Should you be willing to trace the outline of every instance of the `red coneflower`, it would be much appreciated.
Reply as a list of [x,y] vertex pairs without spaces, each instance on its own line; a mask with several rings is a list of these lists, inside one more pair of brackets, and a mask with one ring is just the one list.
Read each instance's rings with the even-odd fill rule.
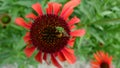
[[[49,54],[51,58],[51,62],[56,66],[60,68],[62,67],[58,62],[56,58],[57,58],[62,62],[66,60],[71,64],[72,64],[76,61],[76,57],[74,55],[74,50],[69,48],[71,46],[72,48],[75,38],[75,37],[82,36],[85,34],[85,30],[84,29],[80,29],[76,30],[73,28],[75,28],[74,24],[79,22],[80,20],[76,17],[77,16],[73,17],[70,21],[68,17],[72,14],[73,10],[73,8],[79,4],[79,3],[80,2],[72,0],[74,1],[69,1],[69,2],[65,4],[60,14],[59,14],[61,6],[62,6],[61,4],[53,2],[49,2],[48,4],[48,8],[46,8],[46,13],[45,15],[42,11],[41,5],[38,3],[32,5],[32,7],[38,14],[38,16],[37,16],[32,13],[31,13],[25,16],[28,18],[31,18],[32,20],[32,22],[26,23],[23,18],[16,18],[15,23],[29,30],[24,37],[24,41],[28,44],[24,51],[27,57],[30,57],[37,48],[38,52],[35,58],[38,62],[42,63],[42,59],[45,60],[46,63],[48,63],[47,58]],[[72,30],[73,29],[75,30]]]
[[112,57],[111,55],[109,58],[108,53],[105,53],[101,51],[100,51],[95,54],[94,55],[95,59],[96,60],[91,62],[92,67],[90,68],[113,68],[112,65]]

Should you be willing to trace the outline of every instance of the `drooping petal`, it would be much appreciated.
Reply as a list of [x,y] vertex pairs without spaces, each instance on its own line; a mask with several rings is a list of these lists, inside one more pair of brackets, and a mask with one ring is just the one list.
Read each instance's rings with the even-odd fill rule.
[[30,13],[26,15],[26,18],[34,19],[33,20],[37,18],[37,16],[35,15],[36,14]]
[[25,27],[23,28],[30,29],[31,28],[31,24],[25,22],[23,18],[19,17],[15,19],[15,23],[20,26]]
[[44,53],[43,58],[44,61],[48,64],[49,64],[47,60],[47,53]]
[[78,29],[80,30],[76,30],[70,33],[71,36],[81,36],[79,37],[84,36],[85,32],[85,30],[83,29]]
[[75,63],[76,61],[76,57],[75,56],[65,49],[63,49],[62,52],[67,61],[71,64]]
[[35,47],[33,46],[31,47],[26,47],[24,50],[24,52],[28,58],[31,57],[31,56],[35,50]]
[[53,64],[59,68],[63,68],[62,67],[58,62],[54,56],[55,55],[51,55],[51,60]]
[[25,44],[26,42],[27,44],[30,40],[30,33],[28,31],[24,37]]
[[69,1],[69,2],[65,4],[63,8],[60,16],[63,16],[64,13],[68,11],[67,10],[70,8],[73,8],[77,6],[79,3],[80,2],[76,1],[72,0],[74,1]]
[[46,8],[47,15],[48,14],[52,14],[53,12],[53,3],[51,2],[48,3],[48,8]]
[[71,26],[81,21],[80,20],[80,19],[75,16],[75,17],[72,18],[68,23],[69,26]]
[[42,52],[40,50],[37,55],[35,57],[36,61],[40,62],[41,64],[42,62]]
[[62,5],[58,3],[53,3],[53,12],[56,16],[58,14]]
[[73,8],[72,7],[70,8],[62,15],[59,16],[63,17],[64,20],[67,20],[69,16],[73,13]]
[[66,60],[64,56],[61,52],[58,52],[58,57],[61,62],[65,61]]
[[54,54],[55,58],[58,54],[56,51]]
[[32,7],[38,14],[39,15],[43,15],[42,8],[40,4],[38,3],[34,4],[33,3]]

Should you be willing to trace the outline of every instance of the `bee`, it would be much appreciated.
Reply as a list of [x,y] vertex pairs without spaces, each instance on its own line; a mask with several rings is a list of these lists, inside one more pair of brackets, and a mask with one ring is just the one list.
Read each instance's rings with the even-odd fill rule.
[[56,27],[56,31],[60,33],[56,35],[59,39],[60,38],[63,36],[64,37],[69,37],[69,36],[66,31],[65,31],[63,27],[58,27],[60,26]]

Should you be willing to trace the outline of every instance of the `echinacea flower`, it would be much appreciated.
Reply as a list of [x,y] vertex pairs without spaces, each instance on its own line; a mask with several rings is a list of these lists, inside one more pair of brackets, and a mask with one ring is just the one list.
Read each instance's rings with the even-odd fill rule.
[[91,62],[92,67],[90,68],[113,68],[112,65],[112,56],[110,56],[109,58],[108,53],[105,53],[101,51],[100,51],[95,54],[94,55],[95,60]]
[[32,5],[32,8],[36,11],[38,15],[37,16],[32,13],[31,13],[25,16],[33,20],[27,23],[26,23],[23,18],[19,17],[15,19],[16,24],[25,28],[29,30],[24,37],[24,41],[28,44],[27,45],[24,51],[27,57],[30,57],[36,49],[38,51],[37,55],[35,57],[36,61],[37,61],[41,63],[43,59],[47,64],[48,62],[47,58],[51,57],[50,58],[52,63],[59,68],[63,67],[59,64],[58,60],[60,60],[62,62],[67,60],[70,64],[71,64],[75,63],[76,59],[76,57],[74,55],[74,50],[69,47],[72,47],[75,40],[75,37],[79,37],[84,35],[85,34],[85,30],[84,29],[80,29],[76,30],[73,28],[75,28],[74,24],[79,22],[81,20],[75,16],[71,19],[69,19],[69,17],[72,13],[74,8],[75,7],[80,3],[76,0],[72,0],[65,4],[60,14],[59,13],[62,6],[61,4],[53,2],[49,2],[48,5],[48,7],[46,9],[46,13],[47,14],[43,13],[41,5],[38,3]]

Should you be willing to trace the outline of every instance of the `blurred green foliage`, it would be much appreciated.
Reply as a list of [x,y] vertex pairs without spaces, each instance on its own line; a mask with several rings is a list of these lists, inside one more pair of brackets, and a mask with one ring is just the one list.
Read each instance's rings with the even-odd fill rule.
[[[74,13],[71,15],[73,16],[75,15],[81,19],[81,22],[78,24],[76,24],[77,28],[85,28],[86,30],[86,34],[85,36],[80,38],[76,38],[76,40],[74,48],[76,52],[75,52],[78,57],[79,58],[83,61],[87,61],[92,59],[90,58],[93,58],[93,53],[94,53],[99,50],[102,50],[109,53],[109,54],[113,56],[113,60],[116,67],[116,68],[120,68],[120,58],[119,60],[120,54],[120,0],[82,0],[80,5],[77,8],[76,6]],[[8,14],[11,18],[12,19],[10,23],[8,24],[7,24],[6,28],[2,28],[4,27],[0,24],[0,67],[6,64],[17,63],[19,68],[28,68],[27,65],[33,65],[37,66],[38,63],[33,59],[34,55],[30,58],[26,58],[25,53],[24,55],[23,50],[26,44],[25,44],[23,40],[23,36],[24,36],[26,31],[25,29],[14,24],[14,21],[16,17],[20,17],[19,16],[24,18],[27,13],[33,12],[31,5],[37,2],[40,2],[44,10],[47,5],[47,2],[51,1],[54,2],[58,2],[64,4],[70,0],[0,0],[0,16],[3,14]]]

